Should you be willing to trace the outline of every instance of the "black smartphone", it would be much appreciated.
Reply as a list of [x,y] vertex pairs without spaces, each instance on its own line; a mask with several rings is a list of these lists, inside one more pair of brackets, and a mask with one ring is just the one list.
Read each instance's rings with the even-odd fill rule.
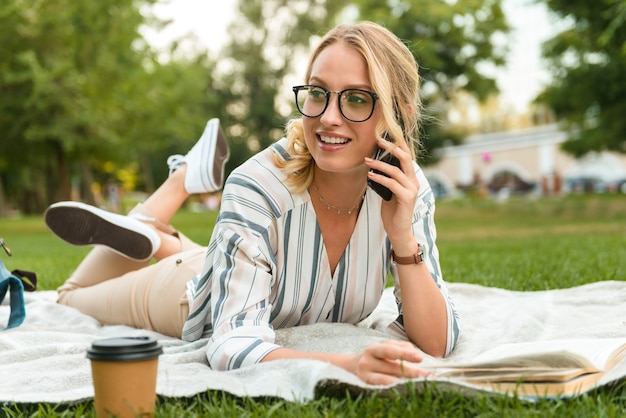
[[[400,168],[400,162],[397,157],[390,153],[385,154],[384,150],[379,147],[374,157],[374,159],[393,165]],[[368,185],[378,194],[386,201],[389,201],[392,197],[393,194],[390,189],[378,183],[368,179]],[[383,176],[389,177],[388,175],[378,170],[372,169],[371,171],[375,173],[385,175]],[[385,139],[391,142],[395,142],[392,138],[385,134]]]

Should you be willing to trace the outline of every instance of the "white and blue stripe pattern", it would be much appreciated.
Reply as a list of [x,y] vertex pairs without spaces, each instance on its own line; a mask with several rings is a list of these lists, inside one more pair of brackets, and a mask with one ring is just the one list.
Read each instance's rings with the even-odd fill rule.
[[[332,276],[314,209],[307,191],[293,195],[283,181],[285,175],[273,164],[272,151],[268,148],[242,165],[229,176],[223,192],[221,211],[209,245],[203,273],[189,284],[190,314],[183,330],[183,339],[190,341],[208,336],[207,357],[212,368],[220,370],[232,369],[257,363],[269,352],[276,348],[274,329],[323,322],[338,322],[355,324],[367,317],[379,303],[390,268],[397,284],[397,273],[389,258],[390,245],[380,220],[380,197],[368,189],[354,232]],[[435,239],[434,214],[434,197],[422,170],[415,164],[421,187],[415,211],[413,231],[418,242],[426,243],[428,250],[426,262],[448,305],[448,354],[454,349],[458,336],[457,315],[441,276]],[[402,314],[390,327],[390,331],[403,335]],[[286,138],[271,147],[281,155],[285,155]],[[397,288],[396,296],[401,313],[401,294]]]

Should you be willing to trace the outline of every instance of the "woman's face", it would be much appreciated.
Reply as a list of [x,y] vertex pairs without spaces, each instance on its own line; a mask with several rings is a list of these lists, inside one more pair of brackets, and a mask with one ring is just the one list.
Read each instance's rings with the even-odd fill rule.
[[[368,120],[361,122],[353,122],[344,118],[340,112],[337,94],[331,94],[328,106],[323,114],[315,118],[303,117],[303,125],[306,144],[317,165],[321,170],[338,173],[342,172],[367,171],[364,161],[365,156],[371,157],[376,151],[375,127],[381,116],[379,104],[375,105],[373,115]],[[360,54],[343,42],[337,42],[325,48],[318,56],[312,64],[309,84],[321,86],[330,91],[339,92],[349,88],[355,88],[373,91],[367,71],[366,62]]]

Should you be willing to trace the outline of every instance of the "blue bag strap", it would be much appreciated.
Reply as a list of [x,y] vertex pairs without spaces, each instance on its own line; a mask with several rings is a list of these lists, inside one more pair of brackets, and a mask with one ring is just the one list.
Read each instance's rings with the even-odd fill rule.
[[0,304],[4,299],[8,290],[9,290],[10,302],[10,314],[8,324],[5,329],[15,328],[22,324],[25,318],[26,313],[25,312],[24,287],[21,279],[20,279],[9,272],[0,259]]

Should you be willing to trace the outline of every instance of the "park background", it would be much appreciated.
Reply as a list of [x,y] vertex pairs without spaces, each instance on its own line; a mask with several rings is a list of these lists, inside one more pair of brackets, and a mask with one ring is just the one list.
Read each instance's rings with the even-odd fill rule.
[[[289,86],[299,82],[310,46],[335,23],[366,19],[380,22],[406,41],[420,64],[425,112],[431,119],[424,126],[419,162],[427,171],[444,173],[442,194],[504,196],[498,192],[505,185],[541,196],[543,178],[552,167],[544,161],[541,174],[528,175],[518,168],[528,163],[516,162],[481,177],[468,162],[476,157],[455,163],[460,174],[445,168],[447,152],[489,133],[495,147],[504,143],[497,134],[551,125],[562,137],[549,155],[565,156],[574,162],[610,153],[615,168],[600,176],[578,173],[571,181],[558,172],[561,182],[579,186],[562,190],[620,191],[626,172],[624,160],[626,129],[626,84],[625,1],[504,0],[344,1],[278,1],[241,0],[218,3],[197,0],[147,1],[107,0],[94,2],[8,0],[0,6],[0,184],[0,217],[41,213],[53,201],[74,199],[120,211],[126,210],[125,199],[136,201],[155,189],[167,175],[167,155],[186,152],[199,137],[208,118],[219,117],[230,142],[232,156],[227,166],[227,173],[257,151],[281,137],[287,120],[295,114]],[[216,199],[205,196],[189,203],[198,208],[214,207]],[[486,148],[479,157],[495,166],[497,154]]]
[[[625,152],[626,52],[626,1],[566,0],[527,1],[523,0],[319,1],[240,0],[220,2],[196,0],[149,1],[103,0],[96,2],[61,0],[6,1],[0,4],[0,231],[14,256],[0,255],[8,267],[37,271],[41,290],[57,288],[89,249],[64,245],[47,230],[41,215],[50,202],[71,198],[122,211],[156,187],[167,175],[165,160],[171,153],[184,153],[194,144],[210,116],[221,118],[233,152],[228,171],[282,135],[285,122],[294,113],[289,86],[300,81],[299,74],[312,43],[339,20],[370,19],[384,24],[407,41],[421,65],[426,109],[438,122],[426,125],[420,164],[429,171],[444,163],[446,149],[473,146],[477,138],[489,138],[494,144],[527,129],[552,129],[565,135],[557,151],[576,160],[607,153],[621,160]],[[525,291],[565,288],[601,280],[623,280],[626,276],[626,196],[596,179],[593,187],[546,194],[535,183],[527,194],[484,193],[481,184],[459,185],[452,194],[439,196],[436,216],[442,267],[446,280]],[[374,394],[355,398],[346,393],[326,394],[303,406],[274,399],[241,399],[225,393],[205,393],[189,399],[159,399],[157,416],[346,416],[617,417],[626,414],[624,382],[580,397],[529,402],[513,397],[468,397],[431,388],[426,392],[380,398]],[[175,216],[174,224],[197,242],[208,241],[217,212],[197,200]],[[2,405],[4,416],[93,416],[93,405],[89,400],[74,404]],[[113,184],[122,198],[115,208],[106,193]]]

